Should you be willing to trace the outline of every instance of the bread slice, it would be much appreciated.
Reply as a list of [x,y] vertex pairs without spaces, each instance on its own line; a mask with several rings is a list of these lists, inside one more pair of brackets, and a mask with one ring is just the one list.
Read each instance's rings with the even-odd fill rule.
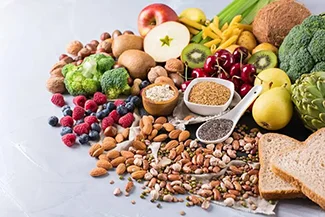
[[279,154],[279,156],[274,157],[271,162],[272,166],[272,171],[289,183],[298,188],[310,199],[316,203],[322,208],[325,209],[325,127],[312,134],[305,142],[305,144],[303,147],[283,153]]
[[271,158],[283,152],[287,149],[295,149],[301,147],[303,143],[284,135],[273,133],[268,133],[263,135],[259,141],[258,147],[260,160],[259,185],[259,190],[261,197],[268,200],[287,199],[295,198],[304,196],[300,190],[289,183],[285,181],[273,173],[271,169]]

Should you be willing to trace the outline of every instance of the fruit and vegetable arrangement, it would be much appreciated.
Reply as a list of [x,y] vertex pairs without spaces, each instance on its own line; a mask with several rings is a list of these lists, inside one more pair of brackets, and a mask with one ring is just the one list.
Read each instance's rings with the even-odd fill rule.
[[[259,188],[259,177],[261,173],[259,159],[259,141],[266,137],[260,132],[275,131],[285,128],[295,113],[299,114],[302,123],[312,132],[325,127],[325,50],[325,15],[312,15],[304,5],[292,0],[233,0],[227,7],[210,20],[200,8],[188,8],[178,14],[166,4],[150,4],[140,12],[138,19],[139,36],[128,30],[123,32],[116,30],[111,34],[105,31],[98,40],[93,40],[86,44],[76,40],[70,42],[66,48],[66,54],[62,54],[50,70],[50,78],[46,81],[47,88],[52,94],[51,102],[62,109],[62,117],[51,116],[48,121],[49,125],[61,128],[61,140],[66,146],[90,145],[89,155],[97,159],[96,167],[89,173],[93,177],[106,176],[114,168],[122,182],[130,173],[124,192],[125,196],[131,194],[136,181],[143,184],[142,200],[148,197],[161,209],[159,201],[172,202],[184,202],[182,195],[186,195],[186,206],[200,206],[204,209],[209,209],[211,202],[257,213],[272,214],[276,204],[277,196],[265,199]],[[240,118],[244,112],[260,127],[251,129],[227,118],[227,113],[236,111]],[[192,122],[203,124],[196,134],[187,128]],[[117,197],[123,193],[118,187],[113,193]],[[186,117],[179,118],[179,113],[189,113]],[[175,124],[174,120],[180,121],[184,124]],[[72,96],[71,104],[67,94]],[[203,143],[197,136],[205,139]]]

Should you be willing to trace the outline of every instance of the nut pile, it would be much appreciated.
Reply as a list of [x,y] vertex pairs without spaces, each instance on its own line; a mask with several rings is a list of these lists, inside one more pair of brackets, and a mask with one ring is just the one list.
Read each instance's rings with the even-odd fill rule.
[[[97,143],[90,148],[89,153],[92,157],[98,158],[97,167],[90,172],[90,176],[101,176],[106,174],[109,169],[116,168],[116,172],[122,180],[124,174],[129,173],[131,177],[129,181],[134,180],[140,182],[144,181],[143,191],[140,197],[143,198],[150,197],[150,201],[183,202],[179,195],[190,194],[187,198],[186,206],[200,206],[204,209],[208,209],[212,200],[225,202],[227,206],[233,206],[235,201],[239,201],[242,206],[254,209],[258,207],[252,202],[246,202],[250,196],[257,197],[259,193],[258,190],[258,176],[259,168],[257,147],[258,141],[262,134],[258,132],[258,129],[253,129],[246,133],[247,127],[237,127],[231,138],[228,138],[224,143],[203,145],[194,140],[190,139],[190,132],[177,129],[163,117],[155,119],[151,116],[144,116],[140,121],[140,127],[141,131],[132,142],[128,150],[118,151],[113,149],[116,147],[116,139],[112,137],[106,137],[101,145]],[[223,168],[227,168],[225,173],[219,177],[209,180],[205,183],[200,182],[196,175],[215,173],[220,172]],[[158,154],[158,162],[154,159],[153,150],[148,147],[153,142],[162,142]],[[241,160],[249,164],[245,164],[242,166],[227,165],[233,160]]]

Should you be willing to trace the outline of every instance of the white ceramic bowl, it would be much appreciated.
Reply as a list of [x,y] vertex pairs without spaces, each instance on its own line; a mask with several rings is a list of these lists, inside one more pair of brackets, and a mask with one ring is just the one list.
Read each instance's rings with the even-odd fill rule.
[[[192,81],[186,89],[184,93],[184,101],[187,107],[193,112],[200,115],[207,116],[217,115],[221,113],[227,109],[231,103],[232,100],[234,95],[234,84],[230,81],[229,81],[222,79],[216,78],[212,78],[208,77],[210,78],[197,78],[193,80]],[[229,88],[230,92],[230,96],[228,100],[225,104],[217,106],[198,104],[190,102],[189,101],[189,94],[194,85],[201,82],[205,82],[203,81],[208,81],[217,83],[223,85],[228,88]]]

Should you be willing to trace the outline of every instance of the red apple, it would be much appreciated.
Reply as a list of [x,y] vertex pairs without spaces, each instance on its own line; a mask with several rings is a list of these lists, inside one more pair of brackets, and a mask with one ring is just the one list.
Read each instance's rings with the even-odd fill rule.
[[155,3],[147,6],[141,11],[138,17],[138,30],[141,36],[144,37],[146,36],[148,32],[156,26],[168,21],[178,21],[178,16],[176,12],[171,8],[168,6],[164,4],[159,3]]

